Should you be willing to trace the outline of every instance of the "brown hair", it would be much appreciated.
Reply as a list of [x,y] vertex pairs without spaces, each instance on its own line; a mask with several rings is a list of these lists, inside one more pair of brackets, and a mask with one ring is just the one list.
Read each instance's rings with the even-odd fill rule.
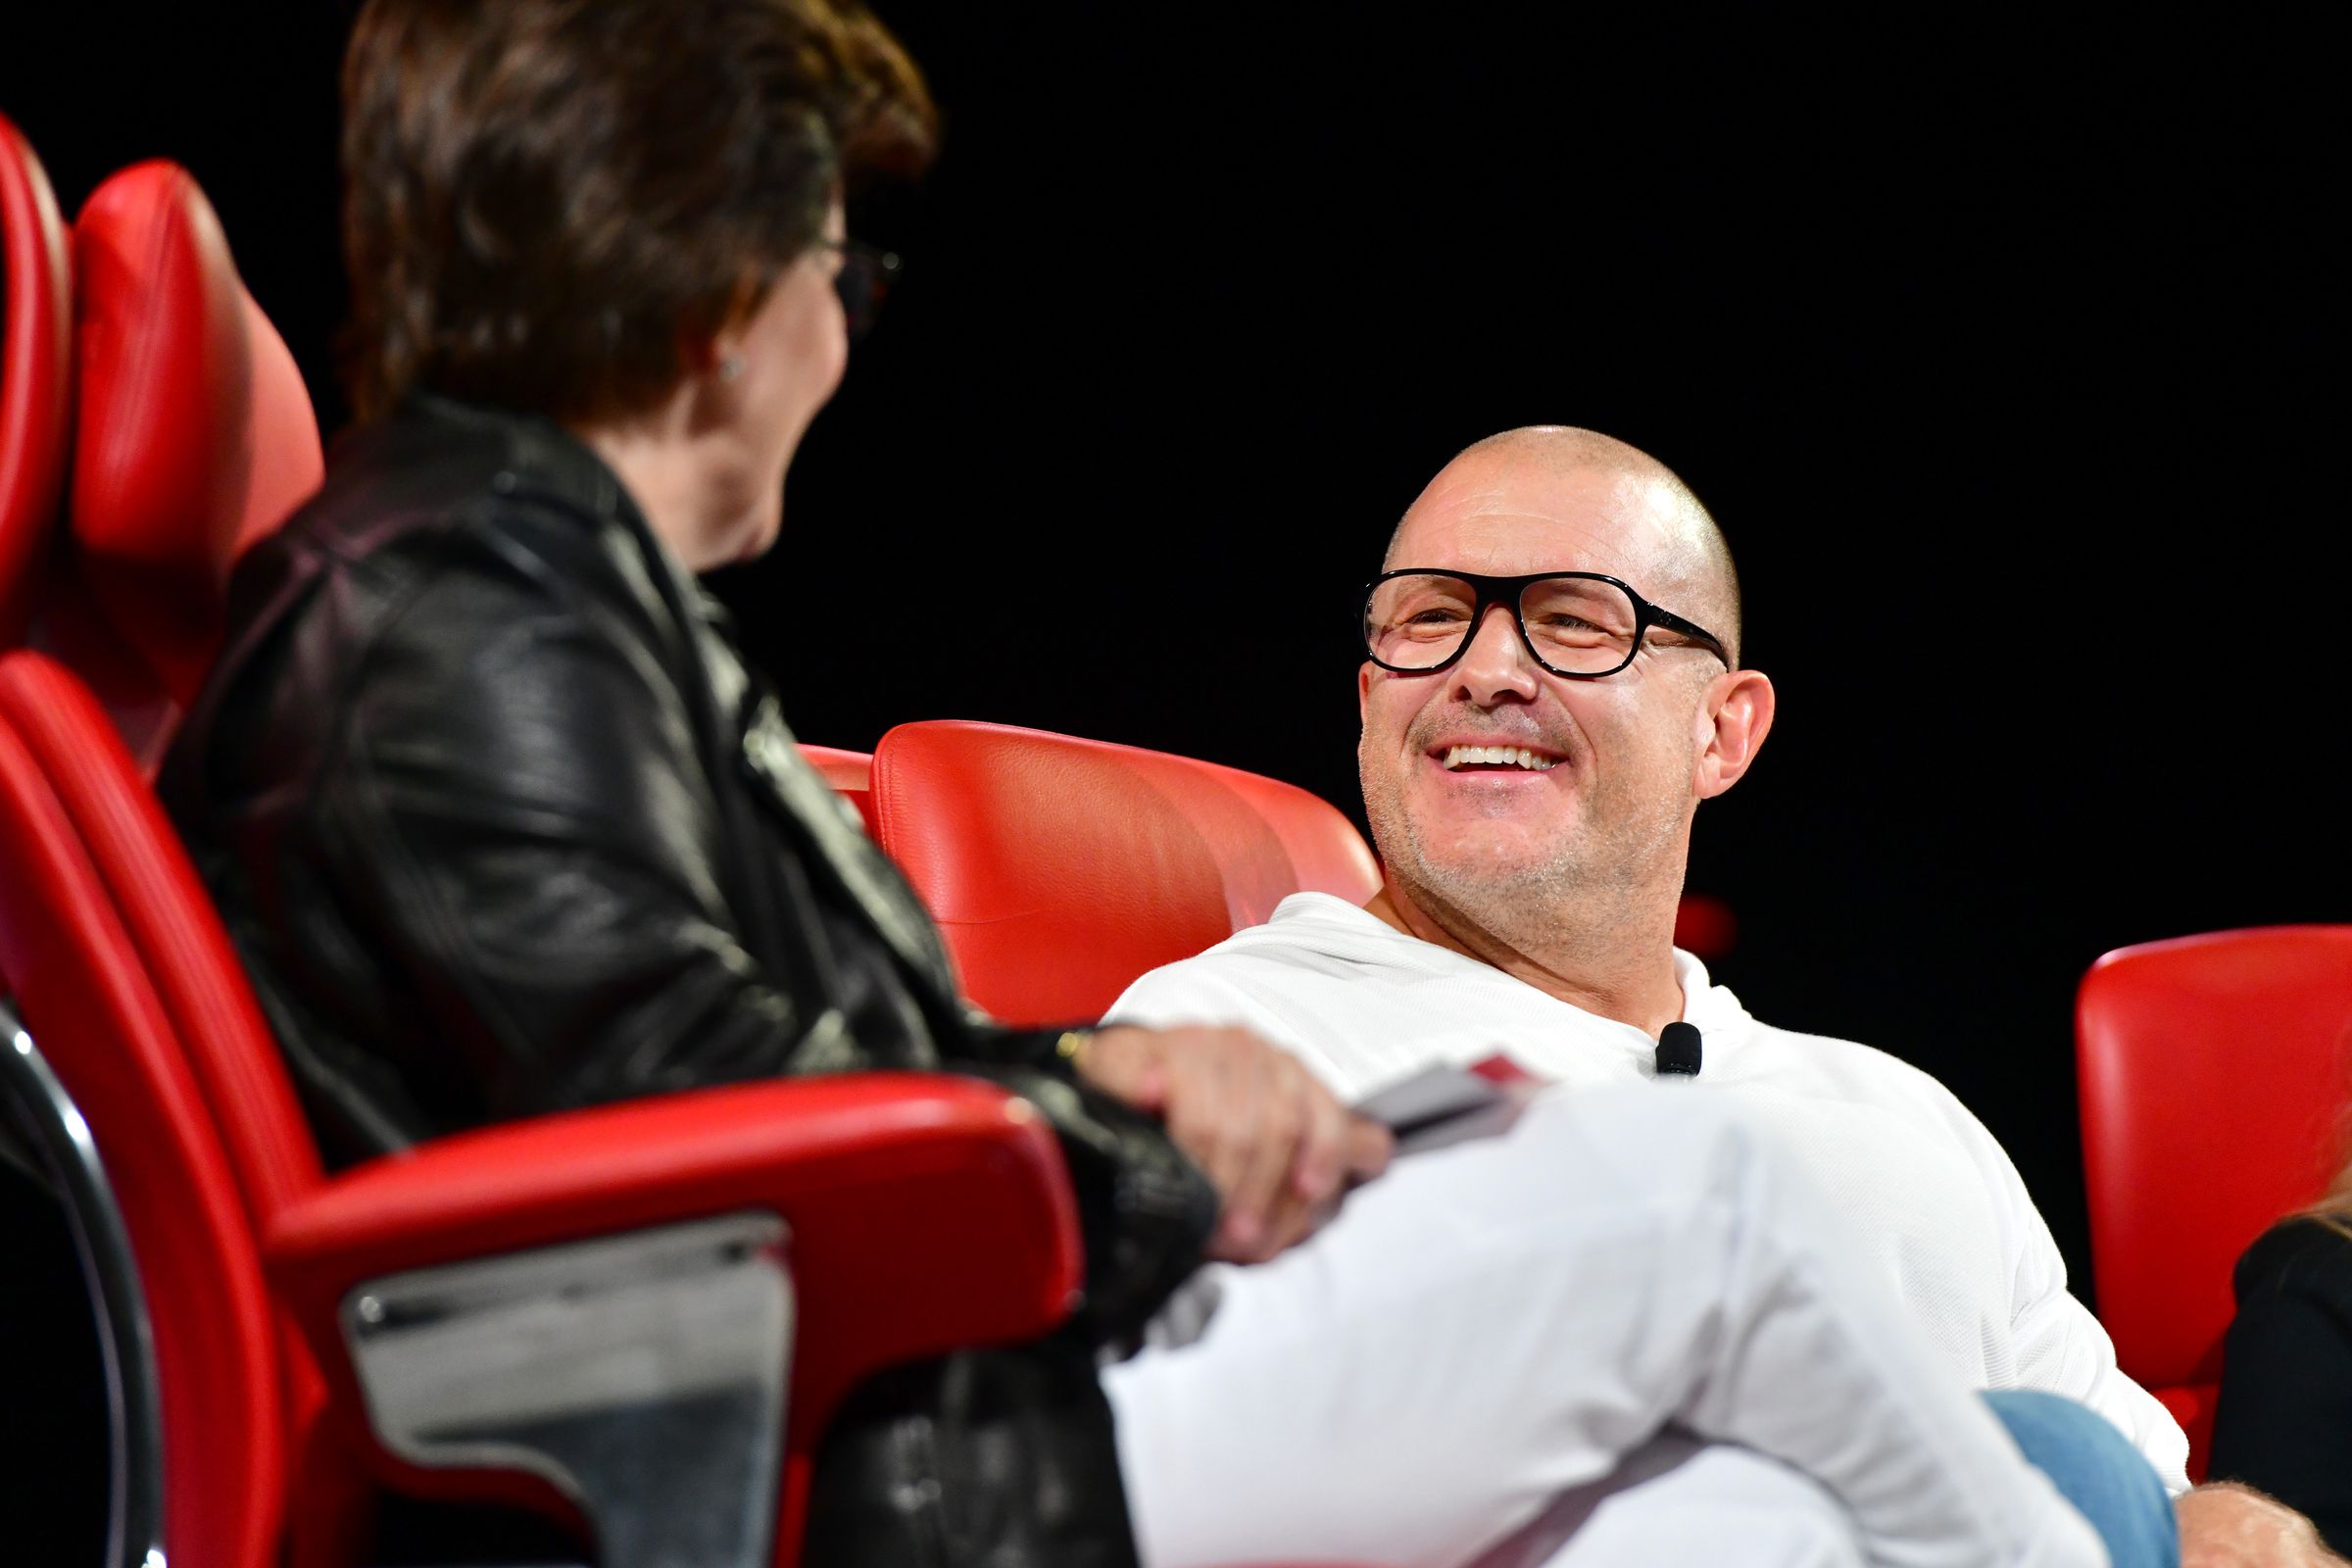
[[355,412],[372,418],[417,388],[581,422],[625,416],[656,405],[683,375],[682,345],[754,310],[777,275],[819,237],[828,200],[844,183],[873,172],[911,176],[930,159],[936,116],[919,74],[897,42],[856,0],[368,0],[344,60],[344,236],[354,303],[344,350]]

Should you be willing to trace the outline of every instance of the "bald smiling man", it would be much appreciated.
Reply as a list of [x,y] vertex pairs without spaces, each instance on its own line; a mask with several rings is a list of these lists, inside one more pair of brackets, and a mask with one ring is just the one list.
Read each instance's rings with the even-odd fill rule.
[[[1696,806],[1736,785],[1753,762],[1775,717],[1771,679],[1741,665],[1739,581],[1721,531],[1687,486],[1651,457],[1591,430],[1537,426],[1482,440],[1446,466],[1404,514],[1365,602],[1359,772],[1386,881],[1367,907],[1308,893],[1205,955],[1144,977],[1110,1012],[1115,1023],[1240,1025],[1290,1051],[1341,1099],[1351,1102],[1432,1067],[1504,1059],[1549,1086],[1506,1133],[1400,1158],[1306,1244],[1267,1266],[1207,1269],[1149,1351],[1105,1372],[1146,1559],[1161,1568],[1284,1546],[1392,1563],[1459,1562],[1481,1523],[1513,1527],[1482,1563],[2022,1562],[2033,1527],[1995,1548],[1945,1514],[1889,1524],[1861,1498],[1896,1473],[1924,1503],[1980,1434],[1950,1391],[2040,1391],[1992,1397],[2015,1435],[2021,1407],[2055,1423],[2082,1465],[2035,1454],[2082,1503],[2084,1474],[2130,1497],[2106,1543],[2117,1562],[2171,1560],[2165,1494],[2184,1492],[2185,1439],[2159,1402],[2121,1374],[2101,1327],[2066,1291],[2062,1260],[2013,1166],[1977,1119],[1929,1076],[1872,1048],[1762,1026],[1671,941]],[[1839,1314],[1788,1338],[1752,1330],[1754,1276],[1685,1233],[1700,1209],[1746,1234],[1802,1234],[1811,1285],[1779,1298]],[[2296,1537],[2294,1517],[2240,1498],[2193,1498],[2180,1513],[2196,1563],[2304,1560],[2260,1554]],[[1704,1061],[1696,1082],[1659,1082],[1658,1036],[1677,1021],[1700,1031]],[[1886,1413],[1933,1399],[1950,1450]],[[1676,1358],[1776,1347],[1794,1353],[1727,1370]],[[2016,1494],[2012,1477],[1962,1483],[1984,1501]]]

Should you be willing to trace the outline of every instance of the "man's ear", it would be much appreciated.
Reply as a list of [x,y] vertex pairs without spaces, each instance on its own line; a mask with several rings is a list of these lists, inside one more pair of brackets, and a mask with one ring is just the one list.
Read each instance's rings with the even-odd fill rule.
[[1776,693],[1768,676],[1756,669],[1740,669],[1715,679],[1693,719],[1695,748],[1693,787],[1697,799],[1709,799],[1726,792],[1744,775],[1768,734],[1776,712]]
[[1369,691],[1374,675],[1375,667],[1368,660],[1359,666],[1357,685],[1358,690],[1359,731],[1364,722]]

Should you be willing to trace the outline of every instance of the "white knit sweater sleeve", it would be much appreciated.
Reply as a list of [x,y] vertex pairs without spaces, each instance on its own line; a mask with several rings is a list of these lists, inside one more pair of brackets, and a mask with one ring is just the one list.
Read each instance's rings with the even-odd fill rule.
[[1971,1151],[2006,1218],[2011,1262],[2010,1310],[2018,1386],[2066,1395],[2101,1412],[2124,1433],[2156,1469],[2169,1490],[2177,1494],[2186,1490],[2187,1438],[2162,1402],[2119,1369],[2112,1341],[2092,1313],[2068,1290],[2065,1265],[2046,1223],[2004,1149],[1979,1121],[1953,1099],[1952,1111],[1965,1120]]
[[1327,1014],[1292,987],[1269,983],[1245,962],[1213,948],[1208,954],[1161,967],[1141,977],[1106,1010],[1102,1023],[1164,1027],[1183,1025],[1236,1026],[1247,1028],[1294,1055],[1345,1102],[1360,1097],[1379,1074],[1358,1061],[1346,1021]]
[[1295,1048],[1295,1042],[1281,1037],[1280,1019],[1261,995],[1232,981],[1212,954],[1153,969],[1135,981],[1102,1015],[1102,1027],[1125,1024],[1156,1028],[1183,1025],[1241,1026],[1252,1028],[1285,1048]]

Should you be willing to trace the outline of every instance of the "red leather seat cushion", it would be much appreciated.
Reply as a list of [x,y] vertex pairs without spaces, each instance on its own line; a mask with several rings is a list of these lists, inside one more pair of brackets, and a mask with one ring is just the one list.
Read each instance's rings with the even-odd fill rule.
[[1294,786],[1218,764],[1122,746],[994,724],[934,720],[900,726],[884,736],[874,756],[873,786],[882,846],[904,869],[944,932],[970,1000],[1009,1023],[1038,1025],[1094,1019],[1146,970],[1199,952],[1245,926],[1262,921],[1290,892],[1319,890],[1361,903],[1380,885],[1375,859],[1350,822],[1332,806]]
[[23,634],[29,575],[57,513],[66,466],[71,407],[71,292],[67,233],[47,178],[28,143],[5,117],[0,119],[0,644],[16,642]]
[[74,243],[79,406],[71,520],[85,578],[117,631],[132,644],[171,696],[183,704],[194,694],[215,652],[222,589],[238,553],[318,487],[323,469],[315,415],[292,356],[241,285],[217,216],[191,177],[176,165],[156,161],[125,169],[99,186],[76,220]]
[[2219,1391],[2219,1381],[2208,1380],[2185,1384],[2151,1386],[2150,1391],[2180,1425],[2189,1440],[2190,1455],[2185,1469],[2188,1479],[2194,1484],[2207,1480],[2208,1462]]

